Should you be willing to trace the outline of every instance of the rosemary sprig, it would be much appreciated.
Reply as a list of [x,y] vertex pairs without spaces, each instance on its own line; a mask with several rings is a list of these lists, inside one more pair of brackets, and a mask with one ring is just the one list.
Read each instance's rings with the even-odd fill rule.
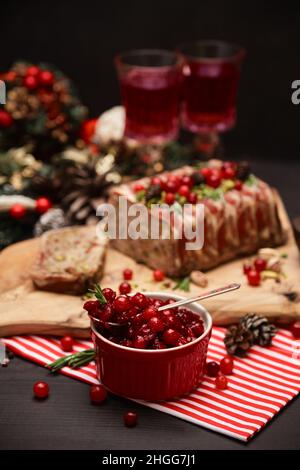
[[107,301],[103,294],[102,290],[99,284],[95,284],[94,287],[94,289],[89,289],[88,293],[89,292],[94,295],[97,299],[99,301],[100,305],[103,305],[107,303]]
[[188,292],[190,291],[190,279],[188,276],[183,278],[178,280],[178,281],[173,288],[173,290],[174,290],[178,289],[183,291]]
[[87,364],[92,361],[95,357],[95,349],[89,349],[83,351],[66,356],[46,365],[46,367],[50,369],[52,374],[63,368],[67,366],[71,368],[78,368],[83,366]]

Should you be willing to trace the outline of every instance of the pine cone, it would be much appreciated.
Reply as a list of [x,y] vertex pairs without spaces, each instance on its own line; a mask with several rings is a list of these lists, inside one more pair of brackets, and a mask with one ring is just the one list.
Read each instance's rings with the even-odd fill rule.
[[272,343],[272,339],[276,333],[276,329],[274,325],[270,324],[267,318],[254,314],[256,313],[247,314],[247,315],[241,319],[240,324],[248,330],[253,334],[253,342],[258,345],[263,347],[268,346]]
[[251,331],[247,329],[244,325],[239,324],[237,325],[232,325],[227,331],[224,339],[224,343],[228,354],[243,357],[247,354],[247,352],[253,344],[253,335]]

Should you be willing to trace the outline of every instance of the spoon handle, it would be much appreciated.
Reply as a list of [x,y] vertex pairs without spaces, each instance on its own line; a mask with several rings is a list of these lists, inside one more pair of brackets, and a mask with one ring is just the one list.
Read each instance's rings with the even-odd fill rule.
[[166,305],[162,306],[158,308],[158,311],[162,311],[168,309],[179,307],[198,301],[202,300],[218,295],[235,290],[240,288],[240,284],[236,283],[232,283],[225,286],[211,290],[203,294],[199,295],[195,297],[185,299]]

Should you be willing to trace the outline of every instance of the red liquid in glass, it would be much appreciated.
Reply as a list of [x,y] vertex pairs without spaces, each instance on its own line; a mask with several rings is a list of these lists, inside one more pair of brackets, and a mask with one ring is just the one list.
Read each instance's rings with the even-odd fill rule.
[[183,82],[183,103],[182,118],[184,127],[193,132],[224,131],[234,126],[236,117],[236,97],[240,73],[239,66],[235,63],[207,63],[191,62],[183,67],[183,73],[184,77]]
[[177,71],[145,71],[133,70],[121,78],[121,93],[123,102],[126,112],[126,118],[125,135],[140,141],[158,142],[176,138],[178,131],[178,109],[179,79]]

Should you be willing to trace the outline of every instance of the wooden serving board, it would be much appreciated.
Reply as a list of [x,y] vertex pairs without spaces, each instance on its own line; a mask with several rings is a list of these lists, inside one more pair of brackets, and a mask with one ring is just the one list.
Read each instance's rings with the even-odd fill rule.
[[[132,283],[135,290],[144,290],[148,291],[163,290],[177,293],[185,296],[203,292],[209,289],[231,282],[239,282],[243,285],[239,290],[202,302],[212,314],[215,324],[224,325],[236,322],[239,318],[249,312],[255,312],[266,316],[279,323],[287,323],[296,318],[300,318],[300,301],[289,301],[283,293],[300,291],[300,271],[299,256],[291,225],[281,200],[278,195],[279,215],[287,235],[287,245],[278,248],[278,252],[287,254],[283,268],[286,278],[279,285],[273,280],[265,280],[260,287],[249,287],[242,271],[243,259],[232,261],[208,272],[208,287],[204,289],[192,284],[190,293],[171,290],[175,282],[171,281],[167,289],[163,284],[152,282],[152,271],[144,265],[138,264],[130,258],[110,248],[108,250],[104,274],[101,285],[117,288],[122,279],[122,269],[130,267],[134,272],[134,279]],[[89,321],[86,313],[82,308],[83,300],[79,297],[39,291],[34,288],[29,275],[29,271],[39,249],[39,239],[33,239],[12,245],[4,250],[0,255],[0,336],[6,336],[20,334],[52,334],[59,335],[70,334],[80,337],[89,337]]]

